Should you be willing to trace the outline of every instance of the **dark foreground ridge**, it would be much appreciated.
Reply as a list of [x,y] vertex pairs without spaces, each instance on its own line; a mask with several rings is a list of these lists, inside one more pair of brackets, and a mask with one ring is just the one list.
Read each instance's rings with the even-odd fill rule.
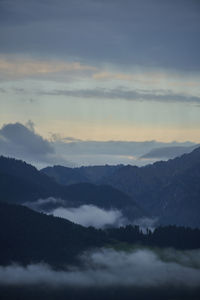
[[109,288],[93,288],[71,287],[53,290],[45,287],[39,286],[35,286],[13,287],[12,288],[0,286],[0,292],[2,299],[7,300],[36,300],[34,299],[43,300],[98,300],[103,300],[101,299],[110,300],[162,300],[169,300],[173,299],[180,300],[199,300],[200,294],[200,288],[192,289],[188,289],[184,287],[173,287],[147,288],[125,287],[118,287],[114,286]]
[[138,226],[129,226],[118,228],[112,228],[103,230],[90,227],[86,228],[63,219],[36,212],[28,208],[22,206],[0,203],[0,242],[1,246],[0,265],[8,265],[14,262],[24,264],[44,262],[57,267],[62,267],[67,263],[77,262],[76,259],[83,251],[94,248],[101,247],[120,247],[124,244],[131,246],[139,244],[143,246],[164,247],[173,247],[179,249],[195,249],[200,248],[200,230],[174,226],[162,227],[158,228],[152,233],[149,229],[145,235]]

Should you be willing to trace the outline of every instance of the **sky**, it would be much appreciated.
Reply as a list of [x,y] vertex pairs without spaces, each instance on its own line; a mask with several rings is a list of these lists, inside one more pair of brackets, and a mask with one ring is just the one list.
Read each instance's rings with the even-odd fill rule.
[[[73,141],[89,143],[94,142],[120,141],[125,143],[134,142],[156,141],[170,144],[174,141],[181,143],[190,142],[199,144],[200,112],[200,4],[198,0],[75,0],[0,0],[0,145],[7,137],[1,135],[3,129],[6,125],[21,124],[27,128],[26,124],[34,124],[34,131],[48,143],[54,141],[58,144]],[[94,159],[93,163],[111,162],[111,160]],[[82,159],[79,163],[91,163],[91,161]],[[119,157],[114,163],[120,161]]]

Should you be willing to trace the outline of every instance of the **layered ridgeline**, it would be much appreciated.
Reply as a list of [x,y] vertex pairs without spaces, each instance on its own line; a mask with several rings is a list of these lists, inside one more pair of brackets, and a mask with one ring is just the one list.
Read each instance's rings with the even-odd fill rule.
[[99,166],[83,166],[79,168],[73,168],[61,166],[57,165],[59,166],[47,167],[41,170],[41,172],[55,179],[57,183],[59,183],[65,185],[69,185],[77,183],[85,182],[94,183],[98,183],[103,179],[101,178],[106,178],[114,174],[116,170],[120,169],[124,165],[109,166],[111,165]]
[[39,200],[44,199],[52,198],[56,201],[43,201],[40,206],[46,210],[62,206],[63,207],[79,207],[82,205],[93,205],[105,209],[116,209],[131,212],[131,218],[138,218],[144,216],[144,212],[134,201],[131,197],[121,191],[106,184],[101,185],[97,185],[90,183],[78,183],[67,186],[62,185],[58,183],[52,178],[41,172],[31,165],[25,162],[11,158],[7,158],[2,156],[0,158],[0,201],[11,203],[24,204],[25,202],[29,206]]
[[[106,299],[163,299],[167,300],[172,299],[199,299],[200,291],[200,263],[199,259],[200,239],[200,229],[172,226],[158,227],[153,231],[148,229],[145,234],[138,226],[129,225],[117,228],[107,226],[102,229],[96,229],[92,227],[84,227],[64,219],[37,212],[18,204],[28,204],[42,203],[51,206],[45,208],[51,210],[53,205],[61,204],[65,207],[78,206],[87,203],[110,209],[116,207],[122,211],[125,206],[132,215],[136,211],[141,211],[135,204],[134,199],[123,192],[106,184],[95,185],[89,182],[83,182],[67,186],[62,185],[33,167],[21,161],[0,157],[0,170],[1,174],[0,187],[0,292],[2,299],[24,299]],[[198,180],[198,152],[191,166],[187,156],[185,164],[181,163],[171,178],[175,180],[175,185],[190,190],[193,183],[194,193]],[[121,181],[134,182],[134,175],[131,179],[132,168],[119,166],[107,176],[97,175],[99,182],[107,182],[113,180],[121,172],[130,172],[125,178],[121,177]],[[160,189],[157,193],[168,195],[168,189],[172,185],[162,184],[164,177],[159,179],[159,173],[157,179]],[[187,169],[187,178],[191,178],[191,183],[183,179]],[[55,203],[48,202],[49,197],[55,198]],[[166,182],[170,175],[170,171],[165,174]],[[141,169],[133,167],[134,172]],[[194,210],[189,212],[195,217]],[[150,177],[154,182],[153,172]],[[140,187],[138,180],[138,192]],[[194,199],[194,206],[197,206]],[[196,195],[198,197],[198,189]]]
[[137,204],[154,217],[158,217],[161,224],[173,224],[191,226],[193,227],[200,226],[200,219],[199,215],[200,207],[200,147],[189,153],[166,162],[162,161],[144,167],[128,166],[83,167],[72,169],[58,166],[45,168],[41,171],[62,184],[68,185],[71,181],[76,182],[81,178],[82,181],[92,182],[98,184],[107,184],[122,191],[131,197]]
[[[13,203],[18,203],[33,202],[39,199],[46,199],[50,197],[64,200],[61,206],[68,207],[78,207],[81,205],[94,205],[106,209],[118,209],[123,212],[130,221],[145,216],[156,218],[158,223],[165,225],[172,224],[195,227],[200,227],[200,221],[199,215],[200,205],[200,147],[191,152],[166,162],[158,162],[144,167],[126,166],[105,166],[73,168],[73,169],[57,166],[39,171],[30,165],[18,160],[0,157],[0,191],[1,201]],[[48,203],[46,208],[56,207],[61,204],[52,203]]]

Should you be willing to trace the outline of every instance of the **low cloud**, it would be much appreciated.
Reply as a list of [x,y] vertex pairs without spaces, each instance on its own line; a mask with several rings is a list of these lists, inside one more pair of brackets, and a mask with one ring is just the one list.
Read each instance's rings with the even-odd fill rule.
[[194,143],[188,142],[178,143],[180,142],[173,142],[167,143],[155,141],[144,141],[140,142],[132,141],[89,141],[77,140],[70,137],[67,137],[63,139],[55,136],[54,141],[54,146],[57,153],[61,155],[64,154],[70,160],[76,162],[77,165],[90,165],[121,164],[128,164],[142,166],[155,161],[159,159],[148,158],[150,159],[140,157],[153,149],[157,148],[170,147],[168,148],[180,146],[184,147],[188,146],[189,147],[194,145]]
[[81,267],[68,267],[68,269],[57,271],[52,269],[50,266],[42,264],[30,265],[23,267],[19,265],[12,265],[4,267],[0,266],[0,285],[14,286],[37,285],[46,285],[51,288],[60,287],[78,286],[83,287],[109,287],[113,286],[124,287],[158,288],[163,287],[173,287],[182,288],[198,288],[200,285],[200,250],[186,251],[177,251],[173,249],[156,250],[140,249],[135,249],[129,252],[117,251],[110,249],[102,249],[97,251],[84,254],[81,258]]
[[123,214],[120,210],[114,208],[112,209],[106,209],[90,204],[78,205],[75,207],[74,203],[66,200],[54,198],[55,197],[50,197],[46,199],[39,199],[33,202],[26,202],[22,204],[34,210],[45,213],[50,214],[56,217],[60,217],[68,220],[75,223],[86,227],[91,226],[98,228],[103,228],[107,226],[117,227],[126,225],[131,223]]
[[[1,148],[2,146],[6,147],[7,145],[8,150],[10,150],[14,147],[15,147],[15,151],[18,150],[17,152],[21,151],[22,152],[26,152],[34,155],[35,154],[42,155],[52,153],[54,152],[54,150],[50,143],[41,136],[35,132],[34,128],[34,124],[30,121],[26,124],[26,126],[21,124],[21,123],[10,124],[6,124],[1,128],[0,132],[0,136]],[[1,144],[4,142],[4,145]]]
[[186,153],[189,153],[199,146],[200,145],[194,145],[192,146],[181,146],[169,147],[157,148],[152,150],[141,157],[142,159],[146,158],[147,159],[171,159],[182,155]]
[[122,214],[119,210],[114,209],[108,210],[103,209],[93,205],[83,205],[77,208],[65,208],[61,207],[57,208],[50,212],[54,215],[54,216],[64,218],[69,220],[75,223],[88,227],[88,226],[92,226],[96,228],[102,228],[106,226],[117,226],[124,225],[125,221]]
[[74,139],[70,137],[65,137],[64,139],[57,137],[56,140],[53,134],[55,147],[60,153],[64,152],[70,155],[74,154],[75,155],[91,155],[98,154],[102,155],[135,156],[140,156],[147,153],[147,151],[151,151],[153,149],[158,148],[160,149],[165,147],[186,146],[192,146],[196,144],[189,142],[176,142],[176,141],[165,143],[167,142],[161,142],[153,140],[137,142],[138,141],[95,141],[85,140],[87,141],[82,140]]
[[50,198],[43,199],[39,199],[35,201],[27,202],[23,203],[23,205],[28,207],[34,210],[39,211],[48,211],[50,208],[51,207],[63,206],[66,205],[67,201],[59,198],[49,197]]
[[66,165],[68,163],[61,155],[57,155],[53,144],[47,140],[37,133],[35,131],[33,122],[29,120],[25,125],[18,123],[11,123],[3,125],[0,131],[0,154],[3,155],[18,158],[34,164],[43,166],[48,164],[57,163],[62,163]]
[[39,212],[50,214],[56,217],[60,217],[68,220],[77,224],[87,227],[92,226],[96,228],[115,227],[125,226],[130,224],[135,225],[139,225],[141,229],[145,232],[147,228],[154,230],[154,226],[157,219],[145,218],[141,218],[133,220],[133,218],[129,219],[127,215],[126,216],[126,211],[120,210],[114,207],[109,209],[106,209],[102,207],[91,204],[83,204],[79,202],[74,203],[74,201],[60,199],[60,198],[49,197],[45,199],[39,199],[36,201],[23,203],[23,205],[28,207]]
[[24,160],[40,168],[55,165],[61,165],[71,167],[84,165],[127,164],[142,166],[155,161],[159,158],[147,158],[142,156],[154,149],[161,150],[159,149],[168,147],[169,151],[173,147],[181,147],[183,153],[191,149],[196,144],[189,142],[185,142],[181,143],[177,142],[166,143],[154,141],[145,141],[141,142],[131,141],[85,141],[76,139],[72,137],[68,137],[62,138],[58,135],[52,133],[51,140],[47,140],[35,131],[34,124],[30,119],[25,125],[18,122],[3,125],[0,129],[0,155],[8,156]]
[[132,224],[133,225],[138,225],[143,232],[147,232],[146,231],[147,228],[151,230],[152,232],[155,229],[156,225],[157,221],[158,223],[158,218],[154,218],[144,217],[143,218],[139,218],[133,221]]

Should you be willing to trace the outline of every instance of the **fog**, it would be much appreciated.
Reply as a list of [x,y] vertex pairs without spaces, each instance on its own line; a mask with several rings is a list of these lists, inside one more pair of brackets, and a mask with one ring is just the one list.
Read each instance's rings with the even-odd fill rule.
[[133,225],[138,225],[143,232],[144,233],[146,233],[147,228],[151,230],[151,231],[155,231],[154,230],[156,227],[158,221],[158,217],[151,218],[149,217],[142,217],[137,219],[136,218],[133,222],[129,222]]
[[36,201],[29,202],[25,202],[24,205],[34,210],[45,213],[50,214],[56,217],[60,217],[71,221],[72,222],[88,227],[88,226],[92,226],[96,228],[103,228],[107,226],[117,227],[129,225],[138,225],[144,234],[147,228],[153,231],[158,221],[158,218],[143,217],[139,218],[131,219],[126,216],[126,212],[120,210],[116,208],[107,209],[91,204],[85,204],[81,205],[76,203],[77,206],[75,207],[73,202],[72,202],[58,198],[50,197],[45,199],[39,199]]
[[12,286],[31,285],[47,285],[52,288],[66,286],[99,287],[117,286],[126,287],[162,287],[167,286],[178,287],[182,286],[192,288],[199,287],[200,283],[200,250],[183,251],[179,251],[172,249],[157,250],[141,249],[134,249],[128,252],[122,251],[116,251],[112,249],[101,249],[95,251],[83,254],[80,259],[81,263],[81,267],[69,267],[64,270],[53,270],[50,266],[42,264],[28,265],[26,268],[18,265],[12,265],[4,267],[0,266],[0,284]]
[[123,213],[123,212],[117,209],[105,209],[92,205],[82,205],[76,208],[69,208],[59,207],[51,211],[51,214],[56,217],[60,217],[69,220],[73,222],[87,227],[92,226],[96,228],[103,228],[107,226],[117,227],[129,225],[129,224],[134,225],[138,225],[145,234],[147,228],[152,231],[155,229],[158,218],[150,218],[144,217],[133,220],[129,220]]
[[69,220],[75,223],[88,227],[88,226],[92,226],[96,228],[102,228],[106,226],[106,225],[119,226],[123,225],[127,222],[126,221],[123,217],[121,212],[118,210],[114,209],[106,210],[93,205],[83,205],[77,208],[66,208],[60,207],[55,209],[50,213],[57,217],[61,217]]
[[38,199],[37,201],[24,203],[24,205],[34,210],[53,215],[54,216],[63,218],[75,223],[88,227],[88,226],[92,226],[96,228],[103,228],[107,226],[111,226],[116,227],[123,226],[131,223],[126,217],[124,217],[121,211],[115,208],[111,209],[106,209],[90,204],[86,204],[75,207],[74,208],[73,203],[69,203],[68,201],[62,199],[58,199],[53,197],[50,197],[46,199]]
[[28,207],[34,210],[39,211],[43,211],[43,208],[48,206],[61,205],[59,206],[65,205],[66,201],[62,199],[59,198],[49,197],[45,199],[39,199],[35,201],[30,201],[23,203],[23,205]]

